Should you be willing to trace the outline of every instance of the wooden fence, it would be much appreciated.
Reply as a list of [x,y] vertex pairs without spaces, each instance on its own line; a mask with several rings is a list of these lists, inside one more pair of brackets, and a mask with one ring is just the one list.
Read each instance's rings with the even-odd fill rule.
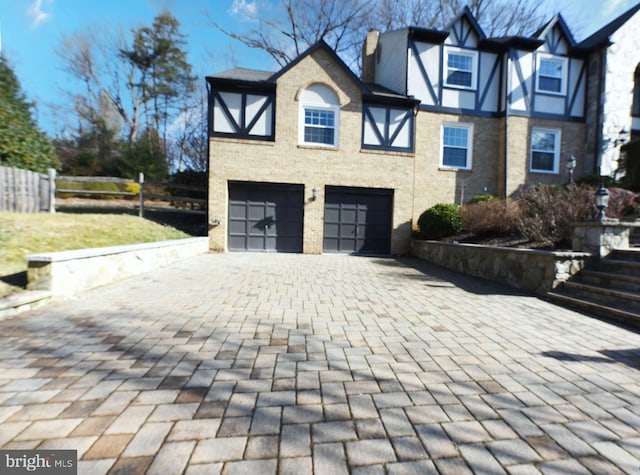
[[[138,197],[138,214],[142,217],[146,211],[155,211],[184,213],[206,215],[207,193],[207,188],[203,186],[196,186],[177,184],[166,182],[145,182],[144,173],[140,173],[138,182],[128,179],[109,177],[86,177],[60,176],[56,182],[65,184],[66,188],[57,187],[56,196],[69,194],[99,198],[107,196],[129,198]],[[121,190],[117,191],[109,190],[89,190],[81,186],[73,187],[72,183],[110,183],[118,185],[137,184],[139,189],[134,191]],[[188,192],[182,194],[196,194],[200,197],[176,195],[182,191]]]
[[[51,169],[47,175],[15,168],[0,167],[0,211],[22,212],[29,213],[46,211],[55,212],[56,206],[56,197],[60,198],[72,196],[100,199],[109,198],[125,198],[137,201],[138,215],[143,216],[145,211],[169,211],[183,213],[206,215],[207,187],[155,182],[145,182],[144,175],[140,173],[138,182],[130,179],[107,177],[56,176],[56,171]],[[113,186],[96,186],[96,184],[112,184]],[[89,182],[94,186],[86,186]]]
[[44,174],[21,169],[0,166],[0,211],[24,213],[49,212],[55,212],[54,198],[55,182],[55,170],[50,169],[48,174]]

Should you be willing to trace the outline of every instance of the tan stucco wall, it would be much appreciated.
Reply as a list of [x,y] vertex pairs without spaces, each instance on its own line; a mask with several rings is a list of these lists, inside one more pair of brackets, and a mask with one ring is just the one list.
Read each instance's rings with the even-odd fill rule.
[[[362,111],[361,92],[357,85],[345,71],[337,66],[330,55],[320,49],[302,60],[278,79],[276,93],[276,141],[269,143],[245,140],[210,138],[209,216],[219,218],[221,224],[211,228],[209,234],[211,250],[226,251],[228,192],[228,181],[245,181],[302,184],[305,188],[305,201],[303,251],[307,253],[322,253],[324,201],[324,189],[325,185],[394,189],[391,253],[406,253],[409,248],[413,187],[413,155],[407,154],[361,151]],[[338,149],[298,146],[298,97],[303,88],[318,82],[331,87],[338,95],[341,107],[339,144]],[[311,201],[313,187],[320,189],[317,201]]]
[[[574,176],[578,177],[583,174],[584,161],[580,160],[585,154],[585,124],[577,122],[568,122],[509,116],[506,123],[507,131],[506,192],[509,197],[518,191],[524,186],[529,186],[537,184],[559,184],[568,182],[568,175],[566,169],[567,160],[573,154],[578,161]],[[561,130],[561,139],[560,160],[558,173],[536,173],[529,171],[530,155],[530,139],[531,131],[533,127],[538,127]]]
[[[415,222],[424,210],[438,203],[460,203],[468,201],[473,195],[484,193],[498,194],[498,175],[501,153],[501,141],[500,132],[502,119],[459,115],[442,114],[420,111],[417,116],[416,125],[417,132],[416,141],[416,169],[414,211],[413,217]],[[441,142],[441,125],[446,122],[470,123],[474,125],[473,137],[472,170],[456,170],[440,167]]]

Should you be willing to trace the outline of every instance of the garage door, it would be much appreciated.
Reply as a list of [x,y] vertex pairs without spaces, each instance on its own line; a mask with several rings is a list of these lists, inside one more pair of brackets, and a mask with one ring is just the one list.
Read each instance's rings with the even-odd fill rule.
[[303,209],[304,189],[303,185],[286,185],[259,183],[231,182],[229,188],[228,247],[230,251],[294,252],[302,252],[303,216]]
[[390,253],[390,245],[392,218],[393,190],[385,190],[362,188],[326,187],[325,194],[325,208],[323,248],[325,252],[331,252],[365,254],[377,255]]

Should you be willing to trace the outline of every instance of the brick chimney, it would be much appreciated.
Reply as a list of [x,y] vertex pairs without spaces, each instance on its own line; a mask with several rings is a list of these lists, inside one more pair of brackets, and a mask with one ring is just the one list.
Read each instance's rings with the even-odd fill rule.
[[380,33],[378,29],[373,29],[368,32],[362,48],[362,81],[366,83],[371,83],[375,82],[376,52],[379,40]]

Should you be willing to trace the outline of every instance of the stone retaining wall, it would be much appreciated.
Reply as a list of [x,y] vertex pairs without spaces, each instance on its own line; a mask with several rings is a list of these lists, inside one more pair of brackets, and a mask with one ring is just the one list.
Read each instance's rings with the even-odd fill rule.
[[128,245],[37,254],[27,256],[28,266],[28,290],[46,290],[55,296],[71,295],[80,291],[106,284],[116,280],[148,272],[184,258],[208,252],[208,237],[202,237]]
[[412,245],[412,255],[432,263],[462,273],[502,283],[522,290],[543,294],[551,290],[583,268],[592,255],[584,252],[562,252],[540,251],[527,249],[492,247],[469,244],[447,243],[435,241],[423,241],[413,240]]

